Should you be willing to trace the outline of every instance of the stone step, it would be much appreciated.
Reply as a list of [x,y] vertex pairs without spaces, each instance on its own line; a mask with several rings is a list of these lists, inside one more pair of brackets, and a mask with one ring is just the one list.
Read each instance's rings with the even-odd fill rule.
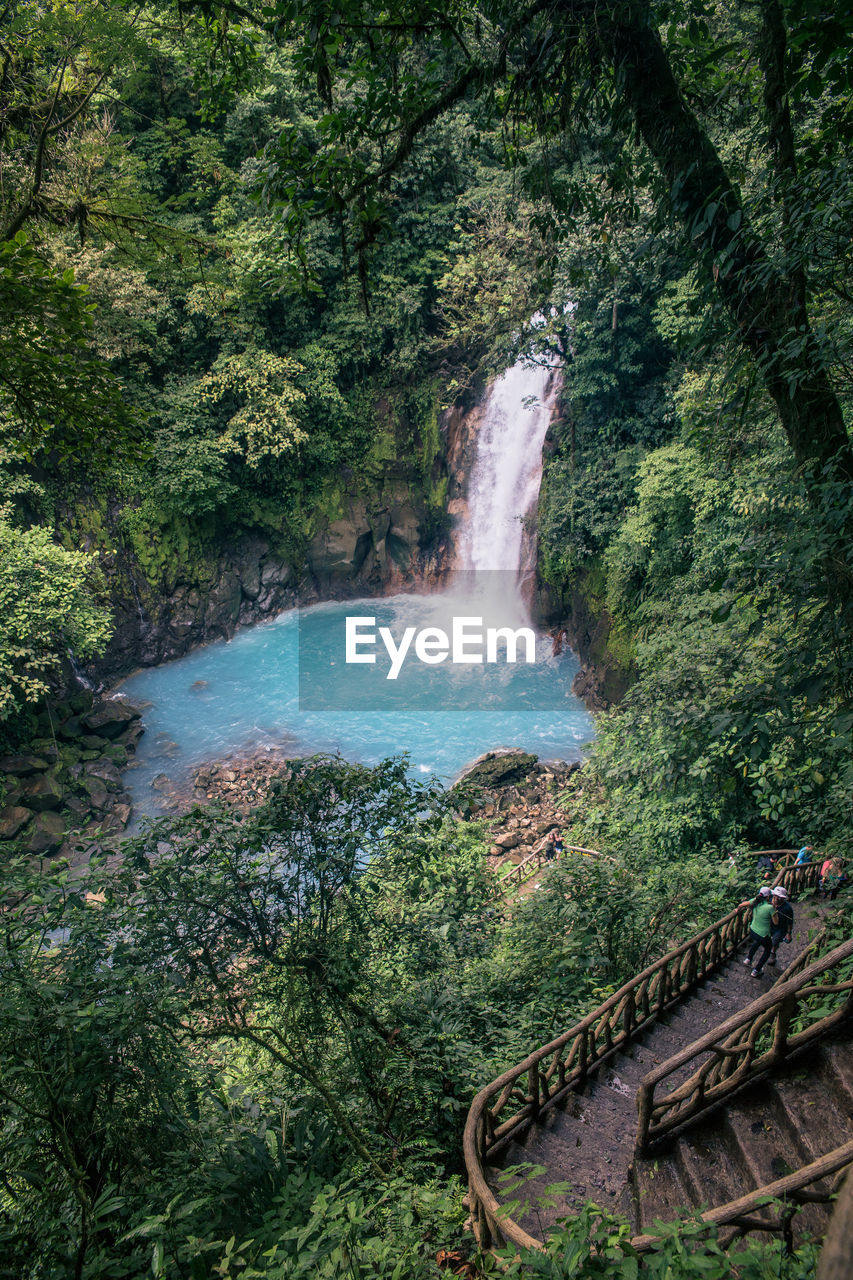
[[[834,1068],[833,1061],[825,1050],[817,1050],[772,1083],[789,1120],[798,1135],[800,1145],[805,1156],[804,1163],[810,1163],[842,1143],[853,1139],[853,1097],[845,1088]],[[839,1054],[842,1072],[849,1067],[850,1047],[845,1046],[848,1062]]]
[[732,1147],[727,1130],[718,1122],[707,1123],[696,1131],[683,1134],[679,1139],[669,1159],[678,1171],[683,1182],[690,1192],[690,1205],[702,1210],[724,1204],[739,1197],[746,1192],[742,1171],[733,1155]]
[[853,1046],[850,1039],[830,1041],[823,1049],[827,1084],[837,1098],[839,1110],[843,1112],[848,1121],[853,1114]]
[[[762,1085],[758,1085],[726,1108],[723,1117],[724,1124],[736,1144],[736,1162],[745,1175],[743,1195],[780,1178],[809,1162],[811,1158],[771,1085],[761,1094]],[[808,1206],[797,1214],[797,1238],[805,1232],[820,1234],[825,1230],[828,1215],[821,1206]]]
[[634,1178],[636,1213],[633,1225],[637,1233],[651,1231],[656,1220],[668,1222],[681,1215],[685,1210],[690,1212],[692,1201],[691,1191],[686,1187],[674,1162],[667,1157],[643,1162],[643,1170],[637,1170]]
[[[508,1190],[499,1167],[488,1176],[495,1193],[516,1220],[540,1239],[559,1218],[576,1211],[588,1200],[629,1213],[637,1230],[650,1230],[655,1218],[670,1222],[683,1208],[715,1206],[731,1201],[811,1161],[853,1135],[853,1059],[847,1043],[828,1046],[775,1079],[751,1087],[726,1107],[683,1133],[653,1159],[635,1160],[634,1146],[637,1122],[636,1095],[641,1078],[767,991],[783,970],[781,965],[755,980],[743,963],[744,947],[717,972],[697,986],[693,994],[592,1074],[583,1089],[547,1111],[502,1152],[501,1168],[524,1164],[535,1167],[515,1190]],[[809,942],[824,914],[798,903],[795,941],[781,953],[787,966]],[[824,1230],[826,1215],[821,1207],[811,1206],[800,1214],[796,1232]],[[667,1093],[695,1071],[703,1059],[695,1057],[666,1080]],[[833,1123],[833,1113],[843,1112],[843,1123]]]

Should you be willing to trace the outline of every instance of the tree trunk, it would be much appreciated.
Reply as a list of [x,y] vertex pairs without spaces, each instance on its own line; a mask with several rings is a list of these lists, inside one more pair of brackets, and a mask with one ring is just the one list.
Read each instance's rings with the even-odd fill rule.
[[714,146],[681,95],[666,53],[650,21],[649,6],[641,0],[627,0],[598,15],[598,37],[615,71],[618,88],[631,111],[640,134],[670,186],[672,206],[713,276],[720,296],[775,403],[801,473],[815,499],[814,486],[821,480],[853,482],[853,454],[839,404],[806,316],[798,304],[797,289],[776,270],[744,212],[740,199]]

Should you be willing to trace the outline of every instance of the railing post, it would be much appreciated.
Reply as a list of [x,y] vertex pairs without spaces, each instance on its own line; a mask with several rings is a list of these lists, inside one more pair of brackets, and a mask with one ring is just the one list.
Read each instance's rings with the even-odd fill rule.
[[536,1063],[528,1070],[528,1089],[531,1105],[531,1114],[534,1118],[538,1116],[540,1109],[540,1076],[538,1063]]
[[625,1038],[630,1039],[636,1020],[635,992],[631,991],[627,997],[623,1014],[623,1026]]
[[638,1154],[643,1154],[648,1144],[654,1093],[653,1086],[641,1085],[637,1097],[637,1103],[639,1115],[637,1136],[635,1146]]
[[698,961],[696,948],[692,946],[688,954],[686,989],[692,987],[696,983],[698,968]]
[[779,1061],[785,1056],[787,1048],[788,1031],[796,1009],[797,1001],[796,994],[791,994],[781,1001],[778,1007],[776,1018],[776,1026],[771,1051],[774,1061]]
[[578,1058],[579,1083],[585,1082],[587,1074],[588,1051],[587,1030],[585,1026],[580,1033],[580,1038]]

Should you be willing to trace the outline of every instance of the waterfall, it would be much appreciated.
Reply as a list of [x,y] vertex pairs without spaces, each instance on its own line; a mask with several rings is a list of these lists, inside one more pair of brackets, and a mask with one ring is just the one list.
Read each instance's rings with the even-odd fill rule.
[[511,591],[517,596],[518,612],[527,615],[524,592],[534,569],[532,540],[525,536],[524,519],[535,511],[541,482],[543,448],[559,383],[554,368],[528,362],[523,357],[492,384],[485,403],[468,488],[468,510],[456,533],[456,569],[466,572],[503,571],[495,587],[505,599]]

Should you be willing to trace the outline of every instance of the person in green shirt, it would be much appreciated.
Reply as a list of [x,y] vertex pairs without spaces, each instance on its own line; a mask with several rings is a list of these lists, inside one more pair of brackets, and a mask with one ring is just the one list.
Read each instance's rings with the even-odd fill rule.
[[[771,889],[767,886],[762,886],[754,900],[741,903],[741,906],[752,905],[749,934],[750,946],[743,964],[751,967],[751,977],[760,977],[772,949],[771,933],[772,929],[772,919],[774,911],[771,901]],[[759,958],[754,960],[759,948],[763,949]]]

